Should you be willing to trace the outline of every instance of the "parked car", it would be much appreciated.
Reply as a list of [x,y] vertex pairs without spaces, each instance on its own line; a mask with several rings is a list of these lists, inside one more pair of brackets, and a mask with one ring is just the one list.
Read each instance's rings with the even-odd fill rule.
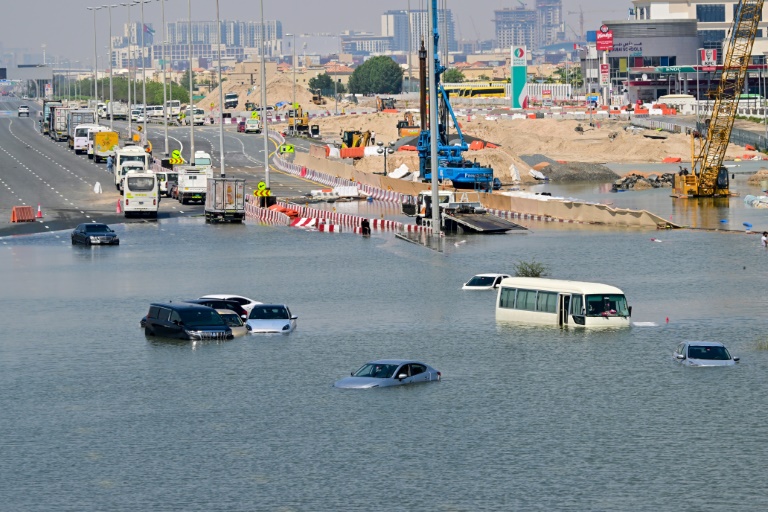
[[84,223],[77,226],[71,233],[71,239],[72,245],[79,244],[83,244],[88,246],[93,245],[119,245],[120,241],[117,233],[105,224],[95,223]]
[[246,122],[244,121],[239,121],[237,127],[237,132],[245,132],[246,124]]
[[417,361],[396,359],[385,359],[368,362],[350,375],[335,382],[333,387],[352,389],[364,389],[405,385],[418,383],[437,382],[441,380],[441,373],[430,366]]
[[18,115],[19,117],[24,116],[29,117],[30,110],[28,106],[24,105],[22,105],[18,107]]
[[203,299],[196,299],[183,301],[186,303],[190,303],[202,305],[215,309],[228,309],[236,312],[244,321],[248,316],[248,312],[237,302],[223,299],[213,298],[205,298]]
[[499,285],[502,279],[511,277],[511,275],[494,273],[477,274],[462,286],[462,290],[489,290],[498,288]]
[[145,335],[171,338],[197,340],[210,339],[229,339],[233,338],[232,330],[218,312],[210,307],[186,303],[152,303],[145,320]]
[[249,314],[246,323],[246,327],[250,333],[254,334],[261,333],[279,333],[288,334],[295,330],[297,323],[297,316],[292,315],[289,309],[286,305],[278,304],[261,304],[253,306]]
[[246,119],[245,124],[244,133],[261,133],[261,125],[260,120],[256,119]]
[[218,309],[216,310],[231,330],[234,338],[247,335],[247,331],[243,319],[239,317],[237,313],[231,310],[225,309]]
[[262,303],[246,297],[237,295],[227,294],[209,294],[204,296],[200,297],[200,299],[220,299],[237,302],[242,306],[245,311],[250,312],[255,305]]
[[733,366],[739,361],[739,357],[732,357],[728,350],[723,344],[718,342],[696,341],[686,341],[679,344],[674,353],[675,360],[684,365],[689,366],[698,366],[702,367],[709,366]]

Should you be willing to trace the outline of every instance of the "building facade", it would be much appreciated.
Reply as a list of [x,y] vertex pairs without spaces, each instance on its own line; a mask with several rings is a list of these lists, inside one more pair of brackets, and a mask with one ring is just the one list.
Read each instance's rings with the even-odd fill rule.
[[537,49],[539,49],[565,40],[564,22],[562,4],[562,0],[536,0],[535,7],[537,19],[536,28]]
[[[429,18],[427,10],[410,10],[410,17],[408,10],[390,10],[381,15],[381,36],[392,38],[391,49],[396,52],[418,51],[421,41],[429,41]],[[458,48],[456,37],[455,23],[452,11],[448,9],[439,9],[437,13],[438,21],[438,31],[440,35],[440,48],[447,46],[448,52],[455,52]]]
[[538,17],[536,10],[523,7],[507,8],[494,11],[494,18],[496,41],[498,48],[509,48],[512,46],[525,46],[530,52],[537,47],[537,37],[536,39]]

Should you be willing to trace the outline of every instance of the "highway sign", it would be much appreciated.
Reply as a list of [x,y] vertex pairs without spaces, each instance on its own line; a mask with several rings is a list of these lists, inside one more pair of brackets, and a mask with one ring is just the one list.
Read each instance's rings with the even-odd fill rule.
[[267,197],[271,196],[271,190],[266,187],[266,183],[264,181],[260,181],[257,186],[257,189],[253,191],[254,196],[259,197]]

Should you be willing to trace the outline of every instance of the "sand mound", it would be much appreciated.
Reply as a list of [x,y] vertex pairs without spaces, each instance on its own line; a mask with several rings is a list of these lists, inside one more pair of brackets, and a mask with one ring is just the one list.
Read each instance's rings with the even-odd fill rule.
[[[291,103],[293,98],[293,86],[292,75],[288,74],[276,74],[267,84],[267,105],[274,105],[280,102],[286,102]],[[252,102],[261,105],[261,89],[259,85],[244,84],[227,80],[223,82],[223,93],[238,93],[239,103],[237,110],[245,110],[245,102]],[[305,87],[297,82],[296,87],[296,101],[306,110],[320,107],[312,104],[312,93]],[[209,109],[212,103],[215,109],[219,109],[219,88],[217,87],[197,104],[202,108]],[[260,81],[258,75],[255,80]]]
[[756,174],[753,175],[748,178],[748,185],[760,185],[760,181],[768,181],[768,169],[763,168],[758,170]]

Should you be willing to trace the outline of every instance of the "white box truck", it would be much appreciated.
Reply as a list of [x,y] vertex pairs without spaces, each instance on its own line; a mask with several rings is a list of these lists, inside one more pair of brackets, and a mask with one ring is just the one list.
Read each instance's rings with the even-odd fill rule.
[[207,192],[205,198],[205,217],[207,222],[242,222],[245,217],[245,180],[233,178],[209,178],[207,181]]
[[140,146],[130,145],[132,146],[126,146],[115,151],[114,174],[116,190],[122,190],[122,180],[129,170],[133,172],[142,172],[150,169],[150,155]]
[[176,166],[175,168],[178,172],[178,201],[182,204],[186,204],[193,201],[205,202],[207,191],[207,180],[212,177],[212,169],[209,168],[185,165],[186,166]]

